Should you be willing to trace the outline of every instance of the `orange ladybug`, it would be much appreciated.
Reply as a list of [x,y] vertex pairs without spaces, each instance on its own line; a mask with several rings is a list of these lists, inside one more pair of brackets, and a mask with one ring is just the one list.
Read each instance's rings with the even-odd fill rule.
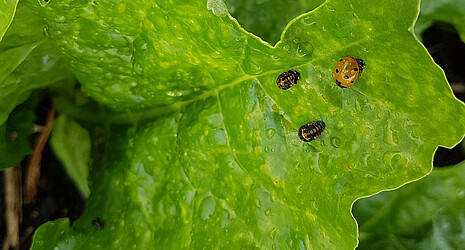
[[356,59],[352,57],[344,57],[338,61],[336,65],[332,75],[334,79],[339,87],[344,88],[352,86],[355,82],[360,76],[363,70],[366,65],[362,59]]

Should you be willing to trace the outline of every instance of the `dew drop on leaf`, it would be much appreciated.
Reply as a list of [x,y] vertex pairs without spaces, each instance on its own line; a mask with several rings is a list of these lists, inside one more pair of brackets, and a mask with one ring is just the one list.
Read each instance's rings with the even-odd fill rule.
[[225,17],[229,13],[226,4],[222,1],[224,0],[208,0],[207,3],[207,8],[212,11],[214,15],[221,17]]
[[202,202],[202,208],[201,217],[204,221],[205,220],[209,218],[209,216],[213,214],[215,210],[215,203],[216,205],[215,199],[211,196],[206,196]]
[[337,137],[333,137],[332,139],[331,137],[331,145],[336,148],[339,148],[340,142],[341,144],[341,139]]
[[259,65],[250,60],[244,60],[242,63],[242,68],[246,73],[251,75],[255,75],[259,74],[263,72],[263,68]]
[[335,124],[335,128],[337,131],[341,131],[344,127],[345,123],[342,121],[338,121],[336,125]]
[[43,7],[45,7],[49,4],[50,0],[39,0],[39,4]]
[[276,134],[276,130],[272,128],[270,128],[266,130],[266,136],[268,139],[272,139],[275,134]]

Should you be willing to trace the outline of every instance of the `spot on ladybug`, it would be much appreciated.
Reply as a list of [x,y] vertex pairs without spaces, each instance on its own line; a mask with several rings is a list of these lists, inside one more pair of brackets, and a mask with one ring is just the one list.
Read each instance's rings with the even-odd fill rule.
[[301,140],[305,142],[308,142],[316,139],[320,136],[323,131],[325,127],[325,123],[321,121],[314,121],[316,122],[311,122],[307,124],[303,125],[299,128],[298,134]]
[[289,71],[281,73],[278,77],[277,80],[277,84],[279,88],[284,90],[288,89],[294,85],[295,84],[297,84],[297,80],[301,79],[300,78],[300,73],[296,71],[293,70],[289,70]]
[[360,76],[363,70],[366,65],[362,59],[356,59],[352,57],[344,57],[337,62],[334,70],[332,75],[336,83],[339,87],[344,88],[352,86],[355,82]]

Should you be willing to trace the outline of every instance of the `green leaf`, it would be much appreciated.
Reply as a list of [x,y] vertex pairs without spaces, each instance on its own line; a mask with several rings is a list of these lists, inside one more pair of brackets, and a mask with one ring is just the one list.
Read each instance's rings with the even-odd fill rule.
[[305,0],[267,1],[259,0],[255,1],[243,0],[225,0],[226,3],[233,17],[237,19],[240,24],[248,31],[260,37],[264,40],[274,45],[280,38],[281,34],[288,22],[299,15],[314,9],[323,3],[325,0]]
[[[394,188],[430,173],[432,155],[439,145],[451,147],[460,141],[464,134],[464,105],[453,96],[443,73],[413,34],[413,23],[418,13],[418,1],[329,0],[312,12],[300,16],[289,23],[280,41],[273,47],[242,29],[236,21],[205,1],[158,1],[154,3],[139,1],[67,1],[53,1],[41,8],[35,1],[29,2],[47,23],[49,35],[67,58],[87,94],[104,104],[124,111],[130,109],[139,119],[135,125],[129,118],[126,126],[104,125],[100,136],[93,136],[95,156],[89,177],[91,190],[87,212],[66,231],[60,226],[38,231],[35,238],[44,239],[48,235],[60,235],[48,245],[66,248],[120,248],[154,246],[164,249],[197,248],[259,248],[263,249],[288,248],[348,249],[357,245],[357,227],[350,210],[354,200],[383,190]],[[360,79],[350,88],[340,89],[331,75],[337,61],[344,56],[362,58],[367,64]],[[325,121],[326,128],[318,139],[309,143],[302,142],[297,134],[300,125],[316,120]],[[276,87],[276,76],[290,69],[299,71],[301,76],[297,85],[286,91]],[[97,217],[101,217],[106,226],[97,232],[91,221]]]
[[18,5],[18,0],[5,0],[1,2],[0,3],[0,42],[1,42],[4,35],[11,23],[15,14],[17,3]]
[[432,23],[436,21],[449,23],[453,25],[457,30],[460,36],[462,41],[465,42],[465,3],[461,0],[421,0],[421,11],[415,29],[415,34],[420,34],[429,27]]
[[61,115],[55,120],[50,140],[51,146],[55,154],[62,163],[68,173],[84,197],[87,198],[90,193],[87,180],[88,176],[88,171],[91,153],[91,139],[88,131],[76,122],[65,115]]
[[60,54],[44,35],[45,24],[38,15],[22,3],[19,3],[15,17],[3,40],[0,44],[0,107],[0,125],[5,122],[10,112],[18,105],[26,100],[33,90],[45,87],[63,80],[71,76],[69,67]]
[[10,115],[7,122],[0,126],[0,170],[11,167],[23,160],[24,157],[33,152],[29,140],[29,136],[33,131],[35,119],[35,108],[38,102],[38,98],[32,98],[25,103],[15,108],[15,109]]
[[456,166],[443,169],[436,169],[428,176],[417,182],[406,185],[398,190],[380,193],[372,197],[356,201],[354,208],[354,214],[359,222],[361,232],[360,249],[388,249],[390,245],[397,249],[458,249],[464,246],[465,242],[465,162]]
[[[50,222],[46,223],[37,229],[31,248],[39,248],[45,249],[50,247],[50,242],[56,242],[69,226],[70,225],[69,218],[63,218]],[[57,246],[58,249],[63,249],[63,247]]]

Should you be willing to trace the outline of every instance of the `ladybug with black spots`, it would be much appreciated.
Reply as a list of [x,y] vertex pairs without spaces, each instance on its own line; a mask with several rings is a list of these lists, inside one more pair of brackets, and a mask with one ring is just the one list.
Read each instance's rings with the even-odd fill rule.
[[352,57],[344,57],[337,62],[334,70],[332,75],[338,86],[342,88],[346,88],[352,86],[357,80],[360,76],[363,70],[366,65],[362,59],[356,59]]
[[299,128],[298,134],[301,140],[305,142],[308,142],[316,139],[320,136],[323,131],[325,127],[325,123],[322,121],[314,121],[316,122],[311,122],[307,124],[303,125]]
[[286,90],[290,88],[294,85],[298,83],[297,82],[300,78],[300,73],[297,71],[293,70],[289,70],[289,71],[281,73],[278,77],[277,80],[277,84],[280,89]]

